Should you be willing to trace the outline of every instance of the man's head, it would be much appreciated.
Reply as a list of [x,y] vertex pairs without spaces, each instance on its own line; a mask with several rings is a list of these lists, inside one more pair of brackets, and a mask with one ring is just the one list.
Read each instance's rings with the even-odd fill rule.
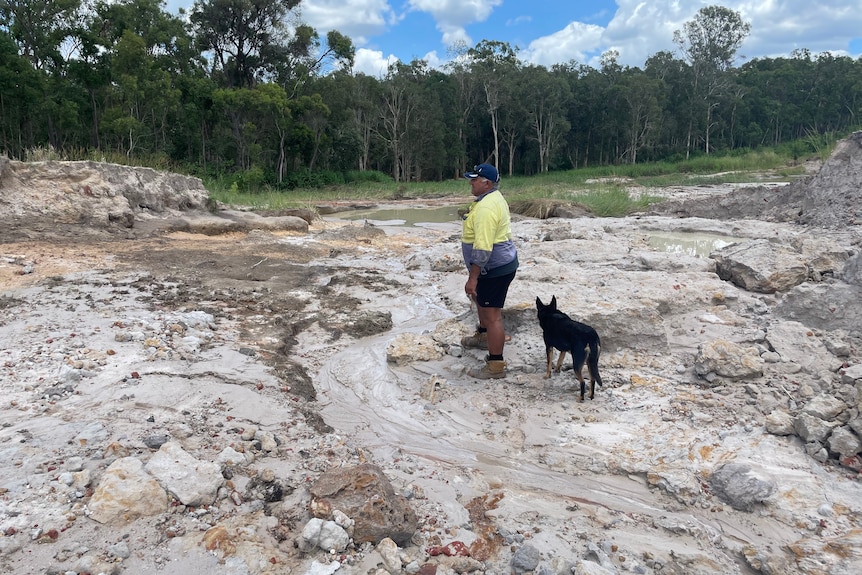
[[472,194],[478,196],[496,188],[500,180],[499,172],[495,167],[489,164],[484,163],[475,166],[473,170],[465,173],[464,177],[470,181]]

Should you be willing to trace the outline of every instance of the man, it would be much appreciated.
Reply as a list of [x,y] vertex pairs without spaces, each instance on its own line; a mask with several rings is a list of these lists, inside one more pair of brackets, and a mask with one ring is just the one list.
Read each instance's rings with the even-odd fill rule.
[[466,293],[478,306],[478,326],[476,334],[462,339],[462,345],[467,348],[488,349],[485,366],[468,370],[468,375],[479,379],[502,378],[506,376],[506,364],[503,355],[506,336],[502,319],[502,312],[509,286],[514,278],[518,265],[517,250],[511,238],[510,215],[508,204],[498,188],[500,178],[497,169],[493,165],[483,163],[463,175],[469,180],[472,194],[475,198],[463,220],[462,233],[462,253],[469,275],[465,288]]

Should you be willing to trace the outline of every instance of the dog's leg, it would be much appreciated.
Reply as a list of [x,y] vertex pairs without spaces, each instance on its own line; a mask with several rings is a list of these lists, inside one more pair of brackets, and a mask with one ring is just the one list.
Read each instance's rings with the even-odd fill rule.
[[600,349],[599,345],[595,343],[591,343],[589,349],[587,362],[591,383],[590,398],[593,399],[594,395],[595,386],[597,382],[601,387],[602,381],[599,373],[598,364]]
[[[577,369],[576,372],[580,385],[580,391],[579,402],[583,402],[584,400],[586,388],[585,390],[585,381],[583,377],[580,369]],[[592,399],[592,394],[590,398]]]
[[580,394],[579,401],[583,403],[586,390],[586,387],[582,372],[586,357],[586,349],[581,349],[576,346],[571,352],[572,356],[574,373],[580,385]]
[[566,355],[566,351],[562,350],[564,351],[560,351],[560,355],[557,361],[556,366],[556,372],[559,373],[561,372],[561,367],[563,362]]
[[546,346],[546,378],[551,378],[551,372],[553,361],[553,350],[555,349],[549,346]]

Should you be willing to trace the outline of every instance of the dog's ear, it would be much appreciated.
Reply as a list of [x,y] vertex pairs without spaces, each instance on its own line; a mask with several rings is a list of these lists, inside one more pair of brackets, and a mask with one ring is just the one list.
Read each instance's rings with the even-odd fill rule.
[[550,303],[550,307],[551,307],[554,309],[558,308],[557,307],[557,302],[556,297],[554,294]]
[[540,308],[544,306],[539,297],[537,295],[536,300],[536,304],[537,308]]

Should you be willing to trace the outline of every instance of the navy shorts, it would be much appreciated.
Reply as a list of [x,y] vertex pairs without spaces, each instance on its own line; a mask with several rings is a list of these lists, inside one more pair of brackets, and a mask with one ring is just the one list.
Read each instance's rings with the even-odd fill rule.
[[507,295],[508,289],[515,276],[515,271],[502,276],[488,278],[484,276],[479,276],[477,284],[477,295],[476,300],[478,306],[482,307],[499,308],[503,308]]

